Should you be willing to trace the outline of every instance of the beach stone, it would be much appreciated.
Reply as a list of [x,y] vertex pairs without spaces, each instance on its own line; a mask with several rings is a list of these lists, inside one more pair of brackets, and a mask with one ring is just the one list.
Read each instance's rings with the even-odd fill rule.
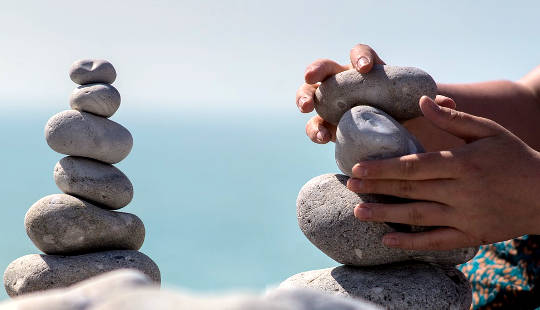
[[133,144],[133,138],[128,130],[116,122],[89,113],[72,110],[66,110],[55,115],[49,119],[45,127],[45,137],[48,144],[54,151],[68,155],[86,157],[91,158],[111,164],[117,163],[124,159],[131,151]]
[[77,87],[72,93],[70,97],[70,107],[79,111],[86,112],[105,117],[110,117],[116,112],[119,107],[121,102],[121,98],[120,94],[116,88],[109,84],[98,83],[96,84],[90,84]]
[[65,288],[52,289],[45,292],[36,292],[15,297],[10,301],[0,303],[0,310],[5,309],[32,310],[38,309],[43,310],[86,310],[112,297],[125,292],[144,287],[152,288],[157,285],[144,274],[136,270],[130,269],[121,269],[100,275],[91,278]]
[[85,84],[98,83],[106,83],[110,84],[114,82],[116,78],[116,71],[113,66],[109,61],[101,59],[81,59],[73,63],[69,71],[69,75],[72,81],[76,83],[81,85]]
[[346,187],[348,176],[336,174],[325,174],[312,179],[303,186],[297,198],[297,214],[299,226],[304,234],[314,245],[331,258],[342,264],[357,266],[371,266],[411,260],[450,265],[455,265],[463,263],[473,258],[478,251],[478,247],[474,247],[442,251],[430,251],[408,250],[387,247],[382,244],[382,237],[387,233],[398,231],[407,232],[416,232],[430,230],[426,227],[360,221],[354,217],[353,211],[356,205],[362,202],[387,203],[403,202],[402,199],[389,196],[369,194],[358,194],[351,191]]
[[382,110],[398,120],[406,120],[423,115],[419,107],[419,100],[423,94],[434,99],[437,93],[437,85],[430,75],[418,68],[381,65],[374,65],[372,70],[365,74],[358,73],[355,69],[344,71],[328,78],[316,89],[314,101],[316,110],[319,115],[331,124],[337,125],[342,115],[351,108],[358,105],[368,105]]
[[110,211],[98,207],[88,202],[66,194],[53,194],[45,197],[36,202],[27,212],[25,218],[25,226],[27,234],[35,245],[46,254],[55,254],[70,255],[87,253],[91,252],[117,249],[126,250],[139,250],[144,241],[145,233],[144,223],[136,216],[128,213]]
[[7,294],[12,297],[33,292],[57,288],[63,288],[104,273],[115,270],[122,269],[132,269],[139,270],[151,279],[154,283],[159,284],[161,279],[159,268],[149,257],[140,252],[131,250],[113,250],[74,256],[67,256],[34,254],[23,256],[10,263],[4,274],[4,284]]
[[390,116],[384,112],[376,108],[368,106],[356,106],[344,113],[337,127],[335,149],[335,156],[338,167],[345,175],[352,176],[352,167],[356,164],[361,161],[390,158],[397,157],[409,154],[422,153],[424,149],[418,140],[401,125]]
[[133,197],[133,187],[128,177],[117,168],[109,164],[103,163],[99,161],[82,157],[68,156],[60,160],[56,165],[54,169],[54,180],[57,185],[64,193],[78,197],[89,201],[100,207],[113,210],[121,208],[129,204]]
[[472,301],[471,288],[469,282],[461,272],[453,267],[443,267],[438,265],[415,262],[367,267],[360,267],[344,266],[304,272],[290,277],[281,284],[279,288],[314,288],[335,295],[361,299],[370,301],[387,309],[459,309],[468,310]]

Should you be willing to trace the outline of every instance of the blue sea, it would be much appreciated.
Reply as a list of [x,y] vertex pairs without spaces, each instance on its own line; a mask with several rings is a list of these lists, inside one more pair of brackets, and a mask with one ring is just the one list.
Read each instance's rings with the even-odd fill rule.
[[[146,239],[141,251],[151,257],[160,267],[164,287],[178,287],[194,291],[213,292],[236,290],[260,291],[281,281],[293,274],[303,271],[338,265],[319,251],[304,237],[297,224],[295,201],[300,187],[311,178],[324,173],[337,172],[333,154],[333,145],[316,145],[308,140],[303,131],[307,117],[300,115],[292,106],[290,111],[226,112],[220,110],[142,109],[128,109],[122,107],[112,119],[127,127],[133,134],[134,146],[130,155],[117,166],[131,179],[136,193],[131,204],[120,211],[137,214],[144,222],[147,230]],[[53,181],[53,166],[64,156],[51,150],[44,141],[43,128],[48,118],[61,110],[54,107],[31,111],[22,107],[4,111],[0,117],[0,135],[2,174],[0,202],[1,210],[1,240],[0,265],[3,270],[10,262],[23,255],[39,252],[26,235],[23,222],[25,213],[32,204],[44,196],[60,192]],[[1,299],[8,298],[2,289]]]

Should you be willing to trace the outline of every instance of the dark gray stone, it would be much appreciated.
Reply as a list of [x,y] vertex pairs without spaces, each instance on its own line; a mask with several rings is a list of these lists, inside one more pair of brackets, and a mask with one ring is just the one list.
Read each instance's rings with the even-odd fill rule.
[[109,61],[101,59],[80,59],[82,60],[75,61],[70,68],[69,75],[72,81],[76,83],[81,85],[85,84],[98,83],[106,83],[110,84],[114,82],[116,78],[116,71],[113,66]]
[[351,108],[358,105],[369,105],[382,110],[398,120],[410,119],[422,115],[419,105],[419,99],[424,95],[435,98],[437,91],[436,83],[429,74],[417,68],[375,65],[369,73],[361,74],[353,69],[342,72],[328,78],[320,85],[316,91],[314,100],[317,113],[324,119],[332,124],[337,125],[342,115]]
[[133,197],[133,186],[127,176],[114,166],[91,159],[80,157],[69,156],[60,160],[56,165],[54,169],[54,179],[57,185],[64,193],[84,199],[96,204],[100,207],[114,210],[119,209],[129,204]]
[[96,84],[90,84],[77,87],[72,93],[70,97],[70,106],[74,109],[83,112],[87,112],[108,118],[114,114],[120,106],[121,100],[120,94],[116,88],[109,84],[98,83]]
[[453,265],[464,263],[474,257],[478,249],[477,247],[450,250],[446,251],[428,251],[406,250],[386,247],[382,243],[382,236],[395,230],[416,232],[429,230],[431,228],[403,225],[389,225],[385,223],[365,222],[354,217],[353,211],[355,206],[362,202],[391,203],[404,202],[398,198],[388,196],[368,194],[357,194],[349,190],[345,185],[349,177],[342,175],[326,174],[314,178],[304,185],[298,196],[297,203],[297,215],[300,228],[306,236],[314,245],[331,258],[342,264],[357,266],[370,266],[410,260],[415,260],[442,264]]
[[139,250],[144,241],[145,233],[144,223],[136,216],[128,213],[110,211],[95,206],[87,202],[66,194],[57,194],[44,197],[35,203],[27,212],[25,218],[25,226],[27,234],[36,246],[46,254],[54,254],[69,255],[116,249],[129,250]]
[[7,294],[12,297],[33,292],[66,287],[98,275],[111,271],[121,269],[132,269],[139,270],[150,278],[154,282],[159,284],[161,279],[159,268],[149,257],[138,251],[126,250],[116,250],[114,251],[106,251],[74,256],[43,255],[33,254],[24,256],[12,262],[7,268],[4,274],[4,284]]
[[360,161],[389,158],[424,152],[423,148],[416,138],[412,135],[401,125],[390,116],[379,109],[368,106],[355,106],[343,115],[337,127],[335,149],[335,156],[337,164],[340,170],[348,176],[352,176],[352,167]]
[[50,118],[45,127],[45,137],[48,144],[54,151],[68,155],[86,157],[91,158],[111,164],[117,163],[124,159],[131,151],[133,144],[133,139],[129,131],[119,124],[110,120],[89,113],[72,110],[67,110],[57,114]]
[[442,267],[437,265],[414,262],[360,268],[356,267],[346,266],[303,272],[286,279],[279,288],[314,288],[335,295],[356,298],[370,301],[387,309],[459,309],[468,310],[472,300],[470,284],[463,274],[453,267]]

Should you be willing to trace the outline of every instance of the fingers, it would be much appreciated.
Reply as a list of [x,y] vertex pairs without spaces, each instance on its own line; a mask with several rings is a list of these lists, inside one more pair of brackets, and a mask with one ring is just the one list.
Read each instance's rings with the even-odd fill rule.
[[381,194],[395,196],[404,198],[442,202],[447,201],[449,196],[453,195],[453,187],[452,180],[425,180],[421,181],[401,180],[374,180],[350,178],[347,182],[348,189],[354,192],[364,194]]
[[331,141],[335,141],[336,130],[336,126],[331,124],[327,122],[318,115],[310,119],[306,125],[306,133],[310,139],[314,142],[319,144],[323,144],[327,143]]
[[440,95],[437,95],[435,99],[435,102],[437,105],[452,109],[456,109],[456,104],[454,100],[448,97]]
[[361,73],[365,73],[369,72],[372,68],[374,64],[385,64],[379,57],[373,49],[367,45],[361,44],[357,44],[351,49],[350,54],[350,58],[353,69],[354,68]]
[[443,204],[432,202],[410,202],[412,203],[394,204],[368,203],[363,203],[355,207],[354,212],[355,217],[364,221],[382,222],[399,223],[420,226],[451,226],[449,222],[451,218],[449,215],[451,208]]
[[413,180],[446,179],[455,177],[459,170],[459,164],[454,155],[451,151],[441,151],[428,153],[412,154],[396,158],[367,161],[356,164],[352,169],[352,177],[366,179],[390,179]]
[[328,77],[336,74],[343,71],[351,69],[349,66],[343,66],[334,61],[327,59],[318,59],[311,64],[306,68],[305,75],[305,82],[308,84],[313,84],[324,81]]
[[482,138],[496,135],[504,129],[493,121],[448,108],[438,106],[433,100],[426,96],[423,96],[420,100],[419,104],[424,116],[436,126],[444,130],[469,142]]
[[467,247],[473,244],[466,234],[456,229],[447,227],[439,228],[427,232],[409,233],[392,233],[386,234],[383,238],[383,244],[389,247],[406,249],[409,250],[448,250]]
[[314,110],[314,95],[318,85],[316,84],[313,85],[304,83],[298,90],[296,94],[296,102],[297,106],[302,113],[308,113]]

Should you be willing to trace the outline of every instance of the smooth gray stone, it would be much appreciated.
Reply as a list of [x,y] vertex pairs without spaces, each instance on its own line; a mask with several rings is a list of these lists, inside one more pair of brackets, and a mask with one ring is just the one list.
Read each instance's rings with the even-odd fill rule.
[[74,256],[44,255],[36,254],[27,255],[19,258],[12,262],[7,268],[4,274],[4,284],[7,294],[12,297],[33,292],[66,287],[98,275],[111,271],[121,269],[133,269],[138,270],[146,275],[153,281],[159,284],[161,278],[158,266],[147,256],[140,252],[131,250],[114,250]]
[[324,119],[332,124],[337,125],[342,115],[351,108],[358,105],[367,105],[379,108],[398,120],[410,119],[422,115],[419,105],[419,100],[423,94],[434,99],[437,93],[437,85],[431,76],[420,69],[411,67],[405,67],[374,65],[372,70],[366,74],[360,74],[354,69],[342,72],[328,78],[317,88],[314,99],[316,112]]
[[121,100],[120,94],[116,88],[109,84],[97,83],[99,84],[90,84],[77,87],[72,93],[70,97],[70,107],[76,110],[91,113],[108,118],[114,114],[120,106]]
[[428,230],[431,228],[415,226],[369,222],[361,221],[354,217],[353,211],[356,205],[362,202],[389,203],[404,202],[401,199],[389,196],[369,194],[357,194],[349,190],[346,186],[348,176],[332,174],[326,174],[314,178],[304,185],[297,198],[297,214],[299,226],[305,235],[314,245],[331,258],[342,264],[357,266],[370,266],[410,260],[414,260],[451,265],[461,264],[471,259],[476,255],[478,248],[474,247],[444,251],[429,251],[407,250],[386,247],[382,243],[382,237],[387,233],[396,231],[415,232]]
[[109,61],[101,59],[82,59],[74,62],[71,66],[69,73],[71,80],[76,83],[81,85],[85,84],[98,83],[106,83],[110,84],[114,82],[116,78],[116,71],[113,66]]
[[25,226],[27,234],[35,245],[42,251],[47,254],[73,255],[106,250],[139,250],[144,241],[145,231],[143,222],[135,215],[127,213],[106,210],[95,206],[90,203],[66,194],[53,194],[45,197],[36,202],[27,212],[25,218]]
[[468,310],[472,301],[471,289],[468,281],[460,271],[452,267],[443,267],[436,265],[414,262],[377,266],[358,268],[360,267],[342,266],[331,268],[304,272],[290,277],[281,284],[279,288],[311,288],[320,290],[331,294],[367,300],[384,307],[386,309],[459,309]]
[[81,157],[68,156],[60,160],[56,165],[54,169],[54,179],[57,185],[64,193],[84,199],[96,204],[100,207],[113,210],[119,209],[129,204],[133,197],[133,187],[128,177],[117,168],[109,164],[106,164],[92,159]]
[[121,293],[144,287],[153,287],[157,285],[144,274],[136,270],[130,269],[121,269],[100,275],[91,278],[65,288],[52,289],[45,292],[37,292],[18,296],[9,301],[0,304],[0,310],[5,309],[32,310],[38,309],[43,310],[85,310]]
[[91,158],[111,164],[117,163],[124,159],[131,151],[133,144],[133,139],[129,131],[119,124],[110,120],[89,113],[72,110],[66,110],[55,115],[49,119],[45,127],[45,137],[48,144],[54,151],[68,155],[86,157]]
[[338,167],[345,175],[352,176],[352,167],[360,161],[397,157],[409,154],[422,153],[424,149],[418,140],[401,125],[390,116],[384,112],[376,108],[368,106],[357,106],[344,113],[337,127],[335,149],[335,156]]

